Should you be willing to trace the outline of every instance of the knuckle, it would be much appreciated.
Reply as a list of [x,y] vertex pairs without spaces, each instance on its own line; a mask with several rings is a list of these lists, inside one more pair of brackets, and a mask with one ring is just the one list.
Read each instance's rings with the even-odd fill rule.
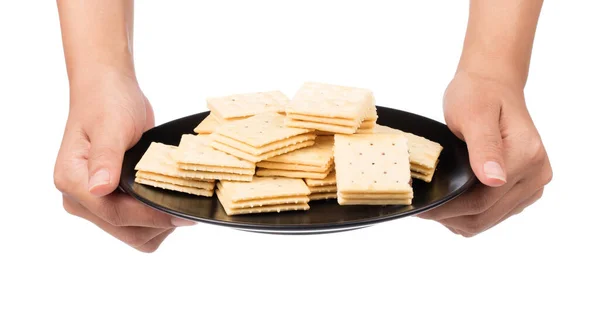
[[464,237],[467,238],[471,238],[477,235],[477,234],[470,233],[465,231],[459,231],[459,234]]
[[482,232],[485,228],[485,222],[482,221],[480,216],[474,215],[476,216],[470,216],[465,218],[464,227],[461,229],[468,234],[474,234],[470,236],[473,236]]
[[[548,168],[544,173],[542,181],[542,183],[544,186],[548,184],[552,181],[553,177],[553,170],[550,168]],[[543,189],[542,190],[543,192]]]
[[77,207],[69,200],[65,197],[63,195],[63,207],[66,212],[71,215],[77,216]]
[[481,198],[474,200],[469,203],[468,209],[468,213],[472,215],[480,214],[481,213],[485,211],[487,207],[486,206],[485,197],[481,197]]
[[536,201],[538,200],[543,196],[544,188],[542,188],[536,192],[533,197],[533,200]]
[[137,248],[139,251],[146,253],[152,253],[156,251],[159,247],[161,243],[155,242],[150,242]]
[[538,196],[541,198],[542,197],[544,192],[544,188],[541,188],[538,192]]
[[488,209],[491,202],[491,198],[489,195],[485,194],[477,194],[476,196],[472,196],[474,197],[468,201],[467,212],[468,215],[476,215],[482,213]]
[[529,140],[528,145],[525,149],[525,158],[527,162],[536,163],[541,163],[545,160],[546,156],[546,152],[542,142],[540,138],[534,138],[534,139]]
[[61,169],[56,169],[53,176],[54,184],[57,190],[61,192],[66,192],[70,191],[71,186],[69,181],[65,174],[65,172]]
[[121,214],[118,210],[118,207],[115,207],[106,203],[105,203],[98,205],[98,216],[102,218],[105,221],[114,226],[120,227],[125,225],[125,223]]
[[149,241],[142,234],[139,230],[132,230],[131,232],[125,233],[123,237],[123,241],[130,246],[137,249],[142,247]]

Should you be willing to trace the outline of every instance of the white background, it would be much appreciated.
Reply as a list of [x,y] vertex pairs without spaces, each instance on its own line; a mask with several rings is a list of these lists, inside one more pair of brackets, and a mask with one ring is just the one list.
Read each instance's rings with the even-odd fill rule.
[[[456,236],[434,222],[408,218],[353,232],[328,235],[295,237],[260,235],[201,224],[176,230],[155,254],[138,253],[89,223],[65,213],[51,177],[68,109],[68,88],[55,1],[1,1],[0,6],[0,127],[1,141],[0,308],[38,307],[85,308],[158,308],[243,306],[265,308],[318,308],[328,306],[435,308],[538,308],[554,305],[564,308],[598,308],[599,266],[598,187],[598,115],[600,76],[600,7],[596,1],[546,1],[538,29],[525,98],[551,157],[555,175],[542,200],[520,215],[473,239]],[[140,83],[153,104],[158,124],[206,109],[204,99],[210,95],[279,89],[291,95],[303,81],[314,80],[366,87],[375,91],[378,103],[442,120],[441,96],[454,71],[459,56],[468,13],[468,1],[424,1],[360,1],[276,1],[137,1],[135,38],[136,64]]]

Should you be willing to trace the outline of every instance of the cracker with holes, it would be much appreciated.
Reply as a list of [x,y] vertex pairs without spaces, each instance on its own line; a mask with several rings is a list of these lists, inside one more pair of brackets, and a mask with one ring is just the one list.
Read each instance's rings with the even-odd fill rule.
[[289,99],[286,95],[279,91],[272,91],[268,92],[262,92],[238,94],[220,97],[212,97],[207,99],[207,105],[213,116],[220,123],[244,119],[252,116],[267,112],[285,113],[285,108],[289,103]]
[[[412,201],[411,175],[407,139],[401,134],[356,134],[354,135],[336,135],[334,145],[334,157],[336,169],[336,181],[338,193],[338,204],[343,205],[386,205],[393,204],[410,205]],[[381,194],[395,194],[397,198],[381,198]]]
[[219,122],[214,115],[210,114],[195,128],[194,127],[194,132],[198,134],[209,134],[213,132],[220,124]]
[[373,111],[375,108],[375,100],[372,92],[366,89],[349,87],[320,83],[306,82],[298,91],[287,106],[286,111],[286,125],[290,127],[313,129],[318,131],[343,134],[354,134],[358,129],[366,118],[373,118]]
[[228,215],[232,215],[253,213],[276,212],[298,210],[309,210],[308,204],[310,191],[302,179],[295,179],[279,177],[254,177],[252,182],[242,182],[222,181],[218,184],[217,193],[218,198],[225,211]]
[[308,178],[304,179],[310,191],[309,199],[312,201],[334,199],[338,198],[337,197],[336,175],[335,170],[332,170],[326,178],[322,179],[312,179]]
[[180,170],[173,158],[174,153],[177,149],[177,147],[160,143],[153,142],[149,147],[135,167],[136,173],[135,182],[141,184],[169,190],[202,196],[211,197],[213,194],[213,190],[215,185],[214,180],[205,178],[197,172]]
[[244,160],[256,163],[280,155],[296,150],[311,146],[315,143],[316,134],[309,129],[291,128],[284,125],[285,116],[274,112],[264,113],[231,123],[225,124],[217,128],[215,132],[210,136],[212,140],[210,144],[213,148]]
[[[309,189],[311,193],[310,193],[309,197],[310,201],[330,199],[334,199],[337,198],[337,187],[334,183],[329,185],[324,185],[308,186]],[[307,182],[308,184],[308,182],[305,178],[305,182]]]
[[299,178],[324,179],[330,173],[333,168],[333,136],[317,136],[314,145],[278,156],[273,157],[257,163],[257,175],[262,176],[277,176]]
[[322,179],[305,179],[307,186],[312,187],[336,185],[336,173],[334,169],[326,178]]
[[[368,115],[361,124],[355,133],[358,134],[366,134],[373,133],[378,117],[375,106],[373,106],[369,112]],[[314,132],[319,136],[332,136],[337,133],[325,131],[318,130]],[[300,119],[309,119],[311,116],[297,115],[296,114],[295,118]],[[342,122],[337,122],[340,123]]]
[[408,147],[410,156],[411,170],[412,177],[427,182],[431,182],[432,179],[438,164],[440,155],[443,148],[440,144],[432,141],[420,136],[382,125],[376,124],[373,130],[373,134],[400,134],[406,137],[408,141]]
[[217,150],[210,146],[211,137],[205,136],[195,136],[190,134],[182,135],[179,146],[173,155],[179,169],[189,171],[204,172],[209,179],[222,180],[251,181],[255,171],[255,164],[251,162],[247,161]]
[[258,176],[276,176],[302,179],[306,178],[313,179],[322,179],[326,178],[329,173],[333,168],[332,165],[329,169],[323,172],[317,172],[299,171],[289,170],[267,169],[263,169],[261,168],[257,169],[256,174]]

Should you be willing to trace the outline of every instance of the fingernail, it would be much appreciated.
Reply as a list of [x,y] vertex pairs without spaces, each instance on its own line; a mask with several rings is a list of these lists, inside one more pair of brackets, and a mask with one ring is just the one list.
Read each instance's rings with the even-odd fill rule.
[[176,217],[173,217],[171,220],[172,225],[173,225],[177,227],[190,226],[196,225],[197,223],[193,221],[188,220]]
[[506,182],[506,175],[504,171],[500,165],[496,162],[492,161],[489,161],[484,163],[483,168],[484,174],[489,178],[490,178],[502,181],[502,182]]
[[91,191],[95,188],[99,186],[110,184],[110,174],[108,170],[106,169],[101,169],[96,172],[89,180],[89,190]]

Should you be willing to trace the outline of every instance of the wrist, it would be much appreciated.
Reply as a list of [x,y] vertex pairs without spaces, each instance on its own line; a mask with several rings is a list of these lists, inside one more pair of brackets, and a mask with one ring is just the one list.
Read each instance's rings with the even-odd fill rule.
[[520,61],[507,55],[487,54],[476,51],[464,51],[458,66],[456,73],[467,73],[471,75],[475,75],[481,78],[495,81],[517,89],[524,89],[527,78],[527,70],[528,64],[519,63]]
[[137,79],[133,65],[111,63],[113,64],[99,62],[95,63],[83,63],[73,68],[69,68],[69,85],[72,90],[77,89],[89,89],[108,82],[110,83],[117,81],[135,85],[137,86]]
[[95,81],[107,75],[114,75],[118,74],[135,79],[135,71],[132,54],[127,51],[119,51],[121,52],[101,53],[90,53],[77,57],[67,57],[67,70],[70,86],[77,85],[86,84],[91,81]]

